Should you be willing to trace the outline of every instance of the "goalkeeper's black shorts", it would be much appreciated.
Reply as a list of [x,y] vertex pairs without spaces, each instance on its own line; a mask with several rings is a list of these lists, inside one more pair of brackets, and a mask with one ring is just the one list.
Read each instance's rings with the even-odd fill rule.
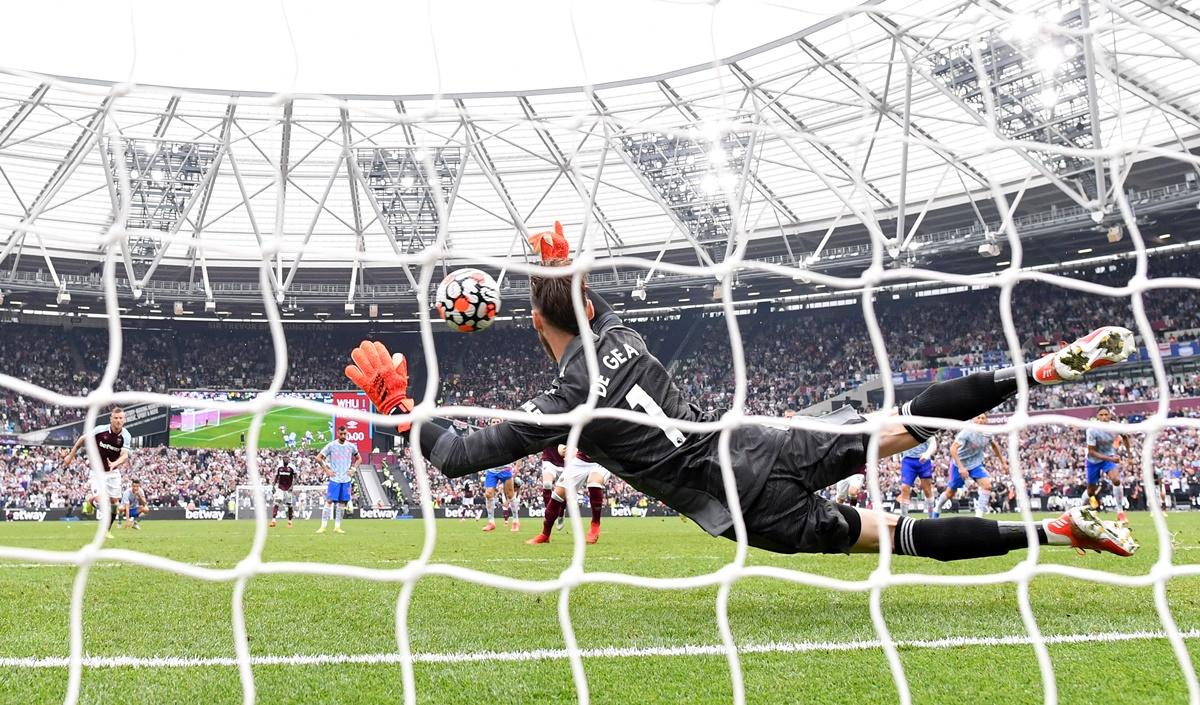
[[[869,435],[862,433],[841,434],[792,428],[760,492],[743,510],[750,546],[779,553],[848,553],[861,532],[861,522],[856,511],[820,497],[817,492],[864,470]],[[731,528],[722,535],[733,540],[735,531]]]

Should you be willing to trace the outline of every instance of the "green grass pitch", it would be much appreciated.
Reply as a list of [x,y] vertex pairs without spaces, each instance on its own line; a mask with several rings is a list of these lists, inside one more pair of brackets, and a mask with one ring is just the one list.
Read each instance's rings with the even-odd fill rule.
[[[553,655],[517,661],[512,653],[565,648],[557,617],[559,593],[533,595],[429,576],[416,583],[409,619],[419,703],[564,703],[576,699],[568,662]],[[836,592],[759,577],[736,581],[729,603],[732,632],[741,646],[806,643],[812,650],[744,653],[741,659],[749,703],[893,703],[898,697],[881,648],[837,650],[812,644],[874,639],[866,593]],[[666,647],[719,645],[715,587],[666,591],[590,583],[570,592],[569,610],[580,647],[651,650],[651,654],[584,657],[584,666],[593,703],[730,703],[730,676],[722,655],[653,655]],[[1094,641],[1095,635],[1161,631],[1151,588],[1119,588],[1064,577],[1042,576],[1030,585],[1034,612],[1045,635],[1092,635],[1093,641],[1049,646],[1062,703],[1179,703],[1187,701],[1186,683],[1165,638]],[[212,583],[105,560],[94,567],[87,581],[84,605],[84,651],[89,656],[233,658],[232,583]],[[251,655],[395,655],[394,618],[400,585],[339,577],[264,575],[249,581],[244,597]],[[68,655],[69,603],[76,568],[0,557],[0,704],[61,702],[67,687],[66,667],[33,667],[24,660]],[[967,646],[904,646],[900,651],[915,703],[1042,703],[1037,663],[1031,645],[977,643]],[[1024,636],[1014,584],[980,586],[888,588],[882,595],[883,612],[894,638],[907,641]],[[718,569],[733,557],[734,543],[709,537],[689,521],[654,519],[606,519],[601,542],[586,549],[585,569],[662,577],[701,575]],[[241,703],[237,669],[232,665],[150,666],[89,666],[82,675],[82,703]],[[424,538],[421,521],[347,521],[347,535],[314,535],[315,521],[270,530],[263,559],[332,562],[379,568],[396,568],[418,555]],[[260,703],[373,703],[402,701],[401,671],[394,659],[378,663],[327,662],[320,665],[255,665],[253,671]],[[521,533],[480,534],[481,523],[440,520],[433,560],[525,579],[552,579],[570,564],[573,537],[557,534],[549,546],[525,546],[537,523],[528,519]],[[232,567],[251,549],[253,522],[155,522],[152,514],[140,531],[120,529],[106,547],[132,549],[212,567]],[[78,548],[92,537],[94,523],[0,523],[0,545],[59,550]],[[1147,514],[1132,516],[1143,549],[1131,559],[1044,549],[1041,561],[1132,574],[1146,574],[1159,551]],[[866,579],[878,565],[875,556],[777,556],[751,550],[749,563],[787,567],[840,578]],[[906,557],[894,558],[894,572],[971,575],[1005,570],[1023,559],[1024,550],[1000,558],[948,564]],[[1181,630],[1200,630],[1200,581],[1179,577],[1168,584],[1168,601]],[[1174,514],[1168,519],[1177,541],[1176,562],[1195,561],[1200,515]],[[504,652],[507,657],[436,663],[428,656]]]
[[[281,407],[271,411],[264,416],[259,447],[277,449],[285,447],[279,427],[285,425],[289,434],[295,431],[298,444],[303,442],[305,431],[312,430],[315,444],[318,430],[324,432],[326,440],[331,440],[330,431],[331,416],[300,409]],[[178,447],[198,448],[233,449],[242,447],[241,437],[243,433],[248,437],[254,414],[245,414],[224,419],[218,426],[205,427],[189,432],[172,429],[170,435],[170,445]]]

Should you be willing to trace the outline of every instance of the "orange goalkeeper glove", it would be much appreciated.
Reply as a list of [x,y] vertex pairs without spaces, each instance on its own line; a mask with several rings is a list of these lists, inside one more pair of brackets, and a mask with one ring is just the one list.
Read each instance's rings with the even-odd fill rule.
[[[407,412],[412,410],[414,402],[407,394],[408,379],[407,362],[402,353],[391,355],[382,342],[363,341],[360,346],[352,351],[351,356],[355,364],[349,365],[345,368],[345,375],[365,392],[377,409],[384,413]],[[410,429],[410,423],[399,424],[398,430],[403,433]]]
[[528,241],[531,247],[535,252],[539,253],[543,264],[549,263],[553,261],[566,260],[570,258],[570,248],[564,234],[563,227],[559,221],[555,221],[553,231],[547,231],[531,235]]

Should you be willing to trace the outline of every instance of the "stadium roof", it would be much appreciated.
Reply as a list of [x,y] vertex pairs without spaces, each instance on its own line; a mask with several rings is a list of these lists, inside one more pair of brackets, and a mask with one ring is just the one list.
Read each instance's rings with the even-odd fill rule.
[[[990,186],[1019,202],[1013,216],[1071,209],[1109,226],[1116,220],[1110,166],[1125,179],[1119,190],[1173,189],[1194,207],[1195,167],[1180,158],[1200,141],[1200,15],[1160,0],[1120,0],[1090,9],[1091,43],[1075,4],[879,0],[823,19],[762,4],[734,3],[735,17],[716,14],[718,67],[671,45],[707,46],[697,8],[668,4],[623,13],[580,11],[600,31],[582,34],[585,55],[652,56],[630,78],[607,80],[625,64],[597,65],[592,87],[563,87],[541,48],[545,33],[498,29],[499,47],[435,24],[440,54],[449,54],[442,86],[466,91],[431,97],[420,81],[396,85],[397,95],[359,94],[357,73],[335,97],[261,92],[279,82],[269,71],[238,74],[225,91],[202,79],[205,64],[176,55],[241,54],[260,37],[268,66],[286,66],[325,91],[328,78],[308,62],[379,76],[380,26],[407,25],[406,38],[425,26],[424,16],[361,15],[353,42],[334,61],[314,47],[313,24],[293,23],[301,64],[291,63],[274,33],[189,20],[166,39],[135,21],[138,55],[134,79],[177,87],[110,85],[130,74],[102,76],[58,61],[56,41],[25,43],[0,80],[0,287],[20,290],[32,275],[68,290],[96,270],[121,202],[129,236],[121,248],[123,290],[184,282],[187,298],[205,298],[223,282],[257,281],[245,268],[270,259],[275,293],[293,297],[301,281],[360,286],[369,270],[393,272],[444,236],[446,264],[524,256],[523,236],[560,218],[577,246],[583,236],[599,256],[624,255],[695,264],[723,259],[730,232],[745,233],[753,256],[776,256],[796,266],[820,266],[831,254],[875,242],[900,264],[907,253],[974,253],[1003,230]],[[470,66],[495,65],[503,78],[514,55],[528,70],[503,91],[471,74]],[[405,69],[422,76],[420,41],[401,47]],[[98,57],[106,46],[125,46],[110,26],[85,53]],[[30,36],[53,23],[6,23],[7,29]],[[1096,142],[1118,161],[1091,159]],[[620,36],[597,51],[588,41]]]

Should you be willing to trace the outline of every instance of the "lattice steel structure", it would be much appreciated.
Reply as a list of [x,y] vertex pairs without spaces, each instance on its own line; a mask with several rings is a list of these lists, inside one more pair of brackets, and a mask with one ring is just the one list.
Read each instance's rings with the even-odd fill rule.
[[[106,149],[115,198],[119,201],[125,197],[120,173],[122,168],[128,176],[130,187],[126,228],[167,232],[177,229],[190,201],[200,188],[206,175],[218,158],[219,145],[206,143],[139,139],[117,141],[116,150],[111,143]],[[123,162],[123,167],[118,167],[118,158]]]
[[695,138],[684,135],[688,128],[684,127],[676,133],[646,132],[621,136],[622,147],[641,174],[667,205],[674,217],[699,242],[710,243],[716,240],[724,241],[734,234],[731,197],[736,200],[751,140],[751,132],[729,131],[716,138]]
[[[1088,67],[1081,41],[1071,36],[1052,36],[1030,29],[1007,27],[988,33],[977,40],[968,39],[930,56],[931,72],[981,115],[991,115],[1002,134],[1017,140],[1088,150],[1096,145]],[[1057,177],[1081,184],[1080,191],[1092,198],[1096,197],[1096,182],[1092,175],[1093,159],[1035,149],[1030,153]],[[1078,30],[1082,27],[1081,12],[1075,9],[1063,16],[1056,24],[1064,30]]]
[[[376,147],[356,149],[356,158],[359,171],[386,226],[405,253],[420,252],[435,240],[440,222],[437,200],[441,200],[443,209],[456,176],[463,167],[463,151],[456,147],[433,148],[429,150],[413,147]],[[432,160],[433,174],[427,173],[425,158]]]
[[[1200,19],[1185,8],[1155,0],[1112,0],[1103,6],[1024,0],[982,5],[944,0],[872,0],[856,11],[781,30],[780,40],[710,63],[652,76],[587,86],[463,95],[337,95],[335,99],[132,86],[117,93],[79,80],[0,71],[0,286],[10,290],[98,292],[96,236],[120,218],[126,229],[118,292],[156,291],[158,300],[254,300],[260,262],[271,260],[268,283],[275,298],[304,304],[358,302],[410,301],[417,285],[411,263],[443,232],[445,265],[525,257],[524,237],[560,219],[576,245],[586,243],[597,256],[709,264],[727,255],[736,232],[749,260],[826,269],[864,269],[879,242],[892,263],[923,261],[945,271],[976,273],[1004,265],[1005,255],[981,259],[978,251],[1010,224],[1020,229],[1026,260],[1062,261],[1087,246],[1109,247],[1095,223],[1110,225],[1115,191],[1142,194],[1132,203],[1138,217],[1177,224],[1195,210],[1196,170],[1179,157],[1200,139],[1200,51],[1193,46]],[[625,291],[638,279],[711,287],[701,277],[626,269],[592,277],[596,286]],[[725,162],[719,173],[711,168],[711,140],[719,134]],[[131,175],[129,199],[119,192],[118,158]],[[992,185],[1014,202],[1012,213],[997,210]],[[525,278],[500,278],[507,291],[524,292]],[[1105,174],[1119,160],[1119,185]],[[427,177],[420,152],[434,164]],[[744,272],[743,282],[768,274]]]

